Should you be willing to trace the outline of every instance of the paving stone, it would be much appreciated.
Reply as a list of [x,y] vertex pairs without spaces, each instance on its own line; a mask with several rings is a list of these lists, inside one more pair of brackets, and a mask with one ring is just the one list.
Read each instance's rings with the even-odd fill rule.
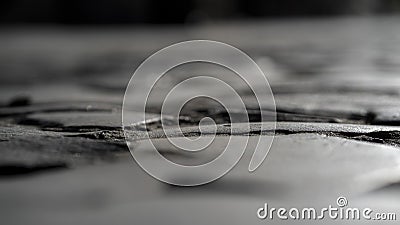
[[[372,200],[367,193],[378,190],[394,180],[399,173],[399,156],[397,148],[314,134],[295,134],[287,136],[278,136],[265,162],[256,172],[249,174],[247,168],[251,154],[249,150],[235,168],[220,180],[205,186],[186,188],[167,185],[157,181],[148,175],[129,159],[123,160],[118,163],[110,163],[36,176],[24,179],[0,180],[0,194],[1,201],[0,208],[4,214],[3,221],[23,223],[34,220],[43,224],[67,223],[63,218],[69,218],[68,223],[74,222],[82,224],[107,224],[112,221],[121,224],[130,224],[134,221],[161,221],[165,224],[180,223],[193,223],[197,224],[212,223],[228,224],[240,221],[252,224],[260,223],[255,215],[257,209],[267,202],[271,206],[287,207],[326,206],[330,204],[334,205],[338,195],[345,193],[351,206]],[[392,202],[391,206],[381,204],[367,205],[377,210],[398,209],[399,202]],[[217,143],[222,144],[227,137],[219,137]],[[143,142],[139,148],[145,149],[149,143]],[[288,221],[276,220],[274,224],[284,224]],[[326,221],[332,224],[344,224],[340,221]],[[212,206],[222,210],[207,210]],[[179,215],[179,218],[168,216],[172,214]],[[87,216],[87,212],[92,212],[91,217]]]
[[93,164],[97,161],[114,161],[117,155],[122,152],[123,153],[127,151],[124,143],[120,141],[114,142],[97,139],[97,140],[80,137],[69,137],[64,133],[45,131],[34,128],[28,128],[24,126],[12,125],[2,125],[2,129],[0,133],[0,147],[2,156],[0,160],[0,175],[8,176],[25,174],[40,171],[49,171],[60,168],[70,168],[79,165]]
[[[45,29],[17,30],[1,29],[0,34],[0,66],[2,74],[0,79],[0,208],[2,221],[7,224],[25,224],[33,221],[43,224],[65,223],[90,224],[130,224],[134,221],[170,224],[204,223],[213,224],[257,224],[255,210],[266,202],[280,206],[334,205],[337,196],[346,195],[351,203],[384,211],[400,209],[398,200],[400,130],[399,126],[400,98],[399,60],[400,52],[399,17],[381,17],[377,18],[345,18],[287,21],[273,21],[237,24],[214,24],[182,29],[175,27],[167,28],[149,28],[79,31],[72,29],[49,30]],[[238,47],[248,53],[261,67],[267,75],[276,99],[277,119],[274,145],[264,164],[254,174],[247,173],[250,150],[235,168],[220,180],[205,186],[190,188],[181,188],[160,183],[149,176],[131,159],[121,128],[121,108],[124,90],[132,74],[141,61],[159,49],[170,44],[199,37],[203,39],[221,40]],[[241,124],[231,124],[224,110],[218,105],[208,102],[194,104],[184,110],[179,118],[183,133],[179,133],[173,120],[167,119],[167,127],[176,139],[202,134],[197,125],[201,118],[207,116],[217,120],[217,145],[222,145],[229,138],[270,138],[272,134],[271,112],[266,112],[266,129],[261,130],[259,112],[254,105],[254,98],[233,78],[226,78],[233,83],[246,102],[251,123],[250,132]],[[173,85],[200,72],[206,72],[221,77],[227,77],[228,72],[217,67],[197,67],[192,65],[171,73],[156,89],[148,113],[150,120],[133,124],[129,133],[145,153],[150,139],[162,148],[161,154],[178,161],[194,164],[213,159],[223,147],[213,146],[213,151],[203,151],[196,157],[178,152],[168,144],[162,131],[159,115],[161,96]],[[136,101],[127,104],[133,119],[138,118],[134,110]],[[209,135],[216,127],[204,126],[201,131]],[[342,224],[348,221],[327,221],[327,224]],[[234,109],[234,113],[241,115],[245,113]],[[286,221],[273,221],[278,225]],[[305,224],[309,221],[295,221]]]

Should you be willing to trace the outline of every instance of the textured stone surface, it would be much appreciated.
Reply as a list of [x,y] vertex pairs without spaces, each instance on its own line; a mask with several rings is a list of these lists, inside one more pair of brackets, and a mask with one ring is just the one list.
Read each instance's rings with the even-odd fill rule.
[[[398,165],[399,156],[398,149],[377,144],[372,144],[312,134],[297,134],[286,136],[278,136],[264,165],[250,175],[247,171],[250,154],[246,155],[232,171],[219,180],[208,185],[192,188],[180,188],[164,184],[150,177],[128,159],[123,159],[119,163],[105,164],[46,174],[23,179],[0,180],[0,192],[9,194],[1,196],[2,203],[0,208],[4,215],[3,219],[21,224],[26,223],[32,220],[50,224],[55,223],[95,223],[106,224],[115,221],[122,224],[163,222],[165,224],[183,224],[192,223],[196,224],[213,223],[258,223],[255,215],[257,208],[263,205],[266,201],[270,204],[288,207],[299,206],[324,206],[335,203],[337,196],[345,194],[351,206],[365,202],[376,210],[398,211],[398,192],[392,192],[392,199],[384,198],[389,204],[384,205],[378,197],[378,205],[371,198],[377,198],[377,194],[365,194],[395,180],[400,173]],[[287,222],[278,220],[273,223],[284,224]],[[146,149],[146,143],[138,147]],[[341,224],[347,221],[335,221]],[[216,143],[223,142],[224,137]],[[378,189],[380,193],[385,191]],[[310,222],[301,221],[305,224]]]
[[[155,223],[172,224],[257,224],[255,210],[266,202],[280,206],[332,205],[339,195],[345,195],[352,204],[389,211],[399,212],[400,120],[400,34],[398,17],[383,18],[344,18],[321,20],[277,21],[237,24],[216,24],[189,28],[169,27],[167,33],[161,28],[114,29],[106,30],[43,29],[0,30],[0,145],[0,218],[6,224],[23,224],[35,222],[42,224],[110,224]],[[220,40],[236,46],[249,54],[267,74],[276,99],[277,119],[276,140],[266,161],[255,173],[247,174],[249,155],[245,155],[237,167],[220,180],[205,186],[193,188],[180,188],[163,184],[150,177],[133,162],[125,142],[121,126],[121,109],[124,90],[134,69],[148,56],[158,49],[179,41],[198,38]],[[230,124],[226,112],[213,102],[205,101],[185,107],[179,119],[185,137],[200,135],[197,123],[205,116],[213,118],[217,123],[217,146],[229,137],[241,139],[245,136],[271,136],[271,129],[260,130],[259,111],[254,106],[254,99],[238,84],[237,88],[249,108],[251,131],[245,131],[242,124]],[[135,125],[132,135],[140,144],[142,152],[146,152],[144,129],[148,130],[153,141],[164,148],[161,153],[172,159],[195,163],[215,157],[222,148],[218,146],[195,157],[180,153],[169,147],[160,128],[158,97],[172,85],[197,73],[209,73],[225,77],[229,72],[216,67],[188,66],[179,71],[171,71],[172,78],[166,79],[158,86],[149,111],[149,120]],[[127,115],[134,118],[138,115],[134,110],[135,102],[129,102]],[[167,122],[169,130],[176,131],[176,125],[170,117]],[[341,224],[347,221],[326,221],[327,224]],[[206,133],[215,127],[209,126],[201,130]],[[270,119],[270,112],[266,112],[266,122]],[[176,132],[175,138],[183,138]],[[232,83],[239,84],[233,77]],[[240,115],[244,113],[233,110]]]

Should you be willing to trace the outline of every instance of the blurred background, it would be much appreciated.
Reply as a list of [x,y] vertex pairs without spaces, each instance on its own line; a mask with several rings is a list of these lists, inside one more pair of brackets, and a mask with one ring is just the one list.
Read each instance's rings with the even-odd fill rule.
[[0,3],[0,23],[5,24],[45,24],[78,25],[87,24],[98,25],[147,23],[156,24],[163,24],[167,23],[180,24],[208,22],[218,20],[268,18],[337,16],[344,15],[370,15],[394,13],[400,13],[400,0],[339,0],[335,1],[325,0],[304,0],[300,1],[290,0],[221,0],[217,1],[209,0],[174,0],[168,1],[146,0],[116,0],[112,1],[100,0],[40,0],[36,1],[22,0],[5,0]]

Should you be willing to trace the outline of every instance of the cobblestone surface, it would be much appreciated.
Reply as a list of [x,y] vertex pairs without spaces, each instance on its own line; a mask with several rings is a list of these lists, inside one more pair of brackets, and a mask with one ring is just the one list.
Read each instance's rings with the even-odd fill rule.
[[[130,224],[134,221],[169,224],[206,223],[242,224],[257,223],[255,210],[266,201],[282,205],[332,204],[339,195],[346,195],[352,203],[399,213],[400,151],[400,27],[400,17],[386,18],[349,18],[322,20],[259,22],[251,24],[222,24],[185,28],[171,27],[164,33],[165,28],[115,29],[108,30],[40,29],[0,30],[0,41],[0,147],[0,218],[8,224],[25,224],[35,220],[43,224],[94,224],[110,224],[116,220],[120,224]],[[190,39],[209,39],[220,40],[239,47],[255,59],[268,76],[276,100],[277,120],[276,139],[266,162],[252,175],[247,174],[246,166],[250,156],[245,156],[234,170],[220,180],[208,185],[189,189],[174,187],[159,183],[142,171],[131,159],[121,127],[121,109],[124,90],[135,67],[155,50],[176,42]],[[215,157],[221,144],[230,135],[240,138],[244,136],[271,136],[270,130],[261,130],[259,112],[253,105],[251,96],[243,90],[252,124],[250,132],[244,132],[242,124],[230,124],[225,112],[211,101],[186,107],[179,119],[185,136],[199,136],[197,124],[200,118],[207,116],[217,120],[218,141],[212,150],[196,158],[189,155],[177,154],[168,144],[160,130],[159,108],[150,106],[148,125],[150,137],[163,147],[162,154],[177,160],[188,160],[194,163]],[[202,69],[189,66],[165,83],[174,84],[185,78],[187,72]],[[147,149],[143,131],[138,130],[131,132],[139,143],[139,150]],[[215,68],[205,72],[225,73]],[[171,218],[172,213],[179,213],[183,217]],[[138,114],[131,110],[128,115],[134,118]],[[210,211],[210,206],[217,207],[220,211]],[[220,220],[222,214],[227,214],[224,221]],[[170,129],[176,129],[172,123]]]

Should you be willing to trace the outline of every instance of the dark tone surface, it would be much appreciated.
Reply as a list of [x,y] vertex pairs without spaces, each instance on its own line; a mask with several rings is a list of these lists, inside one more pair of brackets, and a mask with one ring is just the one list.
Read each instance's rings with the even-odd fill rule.
[[301,1],[289,0],[220,0],[216,1],[208,0],[172,0],[168,1],[152,0],[116,0],[112,1],[96,0],[39,0],[35,1],[17,0],[5,0],[0,3],[0,21],[4,24],[62,24],[66,25],[95,24],[107,25],[114,24],[151,23],[158,24],[211,22],[220,20],[266,18],[309,17],[320,17],[344,15],[363,15],[397,13],[400,11],[400,0],[338,0],[334,1],[324,0],[305,0]]

